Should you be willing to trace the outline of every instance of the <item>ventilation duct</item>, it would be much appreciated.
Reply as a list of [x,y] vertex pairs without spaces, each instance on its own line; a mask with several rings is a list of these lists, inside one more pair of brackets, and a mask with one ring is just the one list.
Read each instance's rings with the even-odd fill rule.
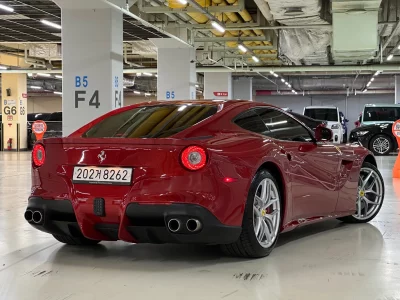
[[378,14],[381,0],[366,0],[362,1],[340,0],[332,0],[333,35],[332,54],[335,62],[341,62],[346,63],[349,61],[361,61],[370,59],[374,57],[375,53],[378,49]]
[[61,45],[59,44],[29,44],[28,47],[28,52],[30,57],[34,57],[39,58],[54,60],[57,59],[61,59],[62,54],[61,53]]
[[[281,53],[285,53],[286,57],[296,64],[304,64],[309,65],[313,64],[324,65],[328,64],[328,56],[326,50],[331,40],[331,30],[325,29],[284,29],[280,31],[280,43]],[[306,0],[302,1],[294,0],[267,0],[270,10],[275,20],[284,25],[299,25],[322,24],[329,24],[321,16],[322,0]]]

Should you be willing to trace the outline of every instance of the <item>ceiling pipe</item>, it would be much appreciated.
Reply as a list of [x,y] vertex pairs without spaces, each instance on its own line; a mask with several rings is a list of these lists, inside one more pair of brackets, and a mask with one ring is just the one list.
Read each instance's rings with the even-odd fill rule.
[[[261,72],[263,73],[272,71],[279,74],[301,72],[357,72],[368,71],[372,72],[381,71],[395,71],[396,73],[400,73],[400,65],[388,64],[384,64],[382,65],[359,65],[349,66],[345,65],[333,66],[304,66],[264,67],[253,67],[246,70],[246,73],[256,73]],[[22,69],[0,70],[0,73],[29,73],[42,72],[51,74],[52,73],[62,73],[62,69],[56,69],[48,70],[44,69]],[[210,72],[221,73],[232,72],[232,70],[221,67],[199,67],[195,69],[197,73]],[[142,73],[146,72],[149,73],[157,73],[157,68],[140,68],[136,69],[124,69],[123,74]],[[242,73],[240,70],[238,73]]]
[[[314,90],[299,92],[299,94],[298,95],[294,95],[291,91],[284,91],[262,90],[256,90],[256,96],[285,96],[289,95],[294,96],[317,95],[347,95],[347,90]],[[394,94],[395,91],[391,89],[386,89],[384,90],[369,90],[365,92],[358,91],[357,95],[374,94]],[[352,96],[353,94],[349,95]]]
[[[400,20],[398,20],[396,25],[394,29],[392,31],[390,35],[386,40],[377,56],[378,58],[382,53],[383,55],[383,52],[389,44],[393,38],[396,34],[398,30],[400,27]],[[396,49],[395,47],[389,54],[389,55],[393,53]]]

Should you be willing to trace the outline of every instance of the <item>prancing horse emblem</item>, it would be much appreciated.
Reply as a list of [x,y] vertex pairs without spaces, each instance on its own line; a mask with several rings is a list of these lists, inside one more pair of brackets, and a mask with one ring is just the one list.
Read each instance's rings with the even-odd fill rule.
[[101,151],[99,155],[97,156],[101,164],[104,160],[105,160],[106,156],[104,151]]

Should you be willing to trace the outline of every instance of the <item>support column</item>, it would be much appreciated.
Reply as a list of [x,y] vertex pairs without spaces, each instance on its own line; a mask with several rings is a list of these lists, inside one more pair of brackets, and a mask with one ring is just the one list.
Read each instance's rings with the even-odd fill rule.
[[9,150],[7,143],[9,139],[12,139],[12,145],[11,150],[27,150],[27,78],[26,74],[2,74],[1,78],[2,94],[1,109],[2,113],[3,133],[3,150]]
[[214,73],[208,72],[204,74],[204,99],[233,99],[232,86],[232,73]]
[[[54,0],[61,7],[62,15],[63,88],[63,136],[67,135],[94,119],[112,110],[123,106],[123,15],[100,0]],[[112,0],[112,2],[120,6],[125,5],[125,0]]]
[[157,100],[192,100],[196,99],[196,87],[195,87],[197,79],[196,74],[196,70],[195,49],[171,38],[164,39],[160,39],[149,39],[158,47],[158,53],[157,66],[158,70],[157,91]]
[[238,78],[233,80],[233,99],[249,100],[253,100],[252,77],[240,77]]
[[400,104],[400,77],[399,75],[395,75],[395,104]]

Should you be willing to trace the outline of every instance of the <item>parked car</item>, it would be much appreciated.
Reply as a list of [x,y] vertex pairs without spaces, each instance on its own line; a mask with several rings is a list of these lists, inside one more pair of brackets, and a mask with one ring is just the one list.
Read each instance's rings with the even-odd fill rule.
[[327,121],[327,127],[333,131],[333,143],[339,144],[343,142],[343,132],[344,132],[340,117],[339,110],[337,107],[329,106],[310,106],[304,108],[303,114],[311,118],[319,120],[323,120]]
[[[47,128],[47,130],[45,134],[44,133],[44,138],[57,137],[61,137],[62,135],[62,112],[52,112],[54,113],[49,113],[45,118],[41,119],[46,122]],[[30,137],[31,145],[33,145],[36,141],[36,136],[30,130]]]
[[364,108],[361,118],[361,126],[377,124],[392,122],[392,123],[400,118],[400,104],[367,104]]
[[358,145],[334,145],[322,140],[332,138],[332,130],[319,125],[314,132],[281,109],[261,103],[245,101],[202,101],[198,100],[143,103],[114,110],[81,128],[66,138],[49,138],[35,144],[32,154],[32,188],[24,218],[35,228],[51,234],[60,242],[72,245],[93,245],[103,240],[121,240],[133,243],[192,243],[220,245],[226,254],[248,257],[262,257],[268,255],[276,245],[279,234],[306,224],[333,218],[350,223],[369,223],[378,213],[384,201],[384,183],[372,153]]
[[350,142],[358,142],[366,148],[373,152],[376,155],[387,155],[394,151],[398,148],[397,141],[392,132],[392,128],[393,122],[388,122],[386,123],[382,123],[376,124],[366,125],[356,128],[351,131],[350,138]]

